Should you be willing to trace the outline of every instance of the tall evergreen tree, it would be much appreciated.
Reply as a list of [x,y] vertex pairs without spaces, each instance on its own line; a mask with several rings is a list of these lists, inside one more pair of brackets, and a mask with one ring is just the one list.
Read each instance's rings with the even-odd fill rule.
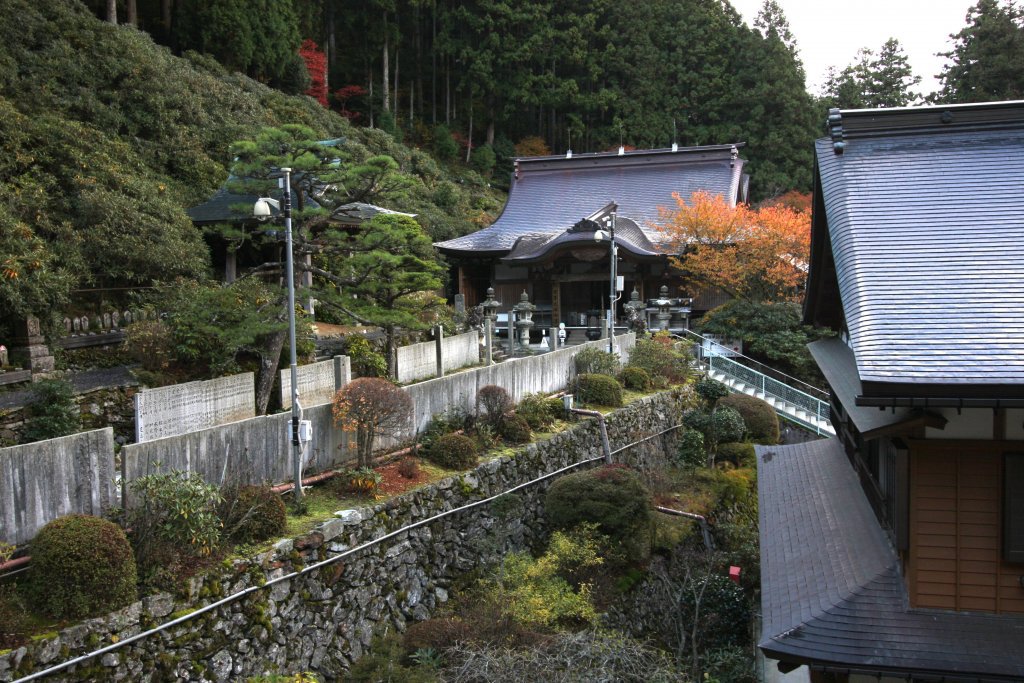
[[951,36],[955,42],[953,50],[942,55],[952,60],[940,76],[944,86],[935,99],[941,102],[978,102],[1024,98],[1024,11],[1012,0],[980,0],[967,11],[967,25],[958,33]]
[[823,89],[826,106],[846,109],[894,107],[908,106],[921,96],[912,90],[922,79],[914,75],[901,45],[895,38],[889,38],[877,53],[865,47],[858,51],[856,61],[848,65],[840,72],[830,69]]

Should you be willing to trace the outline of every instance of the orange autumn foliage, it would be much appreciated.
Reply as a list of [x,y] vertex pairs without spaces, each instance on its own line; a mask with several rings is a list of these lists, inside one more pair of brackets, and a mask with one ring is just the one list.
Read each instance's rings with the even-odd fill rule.
[[659,229],[669,238],[670,263],[684,272],[693,284],[718,287],[735,298],[763,302],[796,300],[804,283],[810,247],[810,212],[796,211],[782,204],[753,209],[742,203],[733,208],[720,196],[698,191],[687,200],[673,192],[677,206],[676,210],[662,209]]

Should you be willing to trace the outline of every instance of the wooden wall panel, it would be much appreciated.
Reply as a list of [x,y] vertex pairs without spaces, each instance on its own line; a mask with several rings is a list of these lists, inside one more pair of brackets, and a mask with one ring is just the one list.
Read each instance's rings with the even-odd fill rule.
[[910,513],[911,537],[906,569],[912,607],[1007,613],[1024,613],[1024,590],[1020,582],[1024,566],[1002,562],[1001,545],[1002,503],[1002,455],[997,444],[980,442],[938,444],[920,441],[911,448]]

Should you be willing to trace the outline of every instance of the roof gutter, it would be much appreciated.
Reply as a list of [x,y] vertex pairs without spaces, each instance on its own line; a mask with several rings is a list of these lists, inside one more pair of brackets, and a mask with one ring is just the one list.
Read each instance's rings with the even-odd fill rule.
[[894,408],[900,407],[921,408],[925,409],[932,408],[991,408],[995,409],[1006,408],[1024,408],[1024,398],[980,398],[906,397],[895,396],[891,397],[867,396],[860,395],[855,397],[855,405],[863,407]]

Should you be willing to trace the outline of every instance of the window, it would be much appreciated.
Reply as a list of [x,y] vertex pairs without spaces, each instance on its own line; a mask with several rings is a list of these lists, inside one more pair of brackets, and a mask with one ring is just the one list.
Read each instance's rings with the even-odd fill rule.
[[1009,562],[1019,562],[1024,563],[1024,453],[1010,453],[1005,455],[1004,462],[1004,522],[1003,526],[1004,536],[1004,559]]

